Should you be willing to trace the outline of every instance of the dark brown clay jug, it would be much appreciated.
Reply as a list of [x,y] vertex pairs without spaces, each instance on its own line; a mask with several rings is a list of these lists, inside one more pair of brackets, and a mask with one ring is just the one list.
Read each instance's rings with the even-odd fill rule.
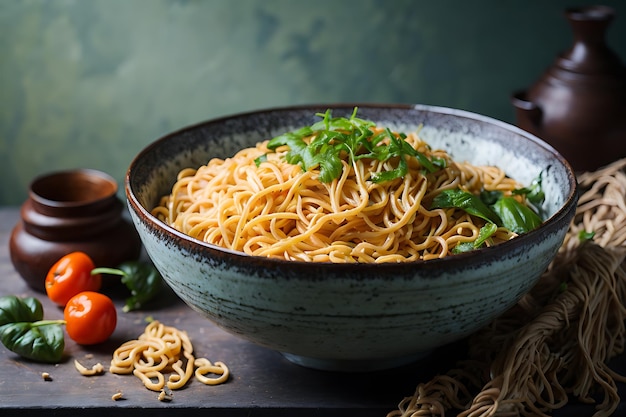
[[569,161],[576,172],[591,171],[626,156],[626,69],[619,58],[607,45],[605,39],[606,30],[615,16],[614,9],[603,6],[592,6],[565,10],[574,35],[573,46],[558,57],[538,81],[527,90],[514,93],[511,101],[515,108],[516,122],[519,127],[534,134],[549,143]]
[[74,251],[83,251],[92,258],[96,266],[117,267],[121,262],[139,259],[141,247],[140,239],[132,224],[123,217],[123,204],[117,196],[118,186],[114,179],[101,171],[82,169],[51,173],[37,178],[30,184],[29,197],[21,207],[21,217],[12,232],[9,243],[10,255],[14,267],[29,287],[41,292],[45,292],[45,278],[52,265],[63,256]]

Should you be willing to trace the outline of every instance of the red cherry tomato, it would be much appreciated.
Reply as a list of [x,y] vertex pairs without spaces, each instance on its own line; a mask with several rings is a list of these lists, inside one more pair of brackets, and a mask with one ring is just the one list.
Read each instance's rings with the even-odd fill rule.
[[117,322],[117,314],[115,306],[112,300],[104,294],[92,291],[86,291],[78,294],[71,298],[66,305],[64,311],[64,318],[66,322],[66,330],[71,339],[82,345],[91,345],[101,343],[107,340],[111,335],[115,329]]
[[82,252],[74,252],[64,256],[60,259],[52,266],[47,275],[45,281],[45,287],[47,294],[51,301],[61,306],[65,306],[69,299],[80,292],[87,291],[98,291],[101,286],[101,274],[91,275],[91,271],[95,268],[94,263],[88,255]]

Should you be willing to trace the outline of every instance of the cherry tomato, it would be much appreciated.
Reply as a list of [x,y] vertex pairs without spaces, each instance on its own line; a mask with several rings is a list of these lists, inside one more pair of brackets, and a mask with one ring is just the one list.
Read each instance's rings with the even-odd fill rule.
[[71,298],[66,305],[64,311],[64,318],[66,322],[66,330],[71,339],[82,345],[91,345],[101,343],[107,340],[111,335],[115,329],[117,322],[117,312],[113,301],[107,296],[101,293],[90,291],[84,291]]
[[51,301],[61,306],[65,306],[69,299],[80,292],[87,291],[98,291],[101,286],[101,274],[90,275],[95,266],[93,262],[89,256],[82,252],[72,252],[58,260],[51,268],[48,273],[45,280],[45,287],[47,294]]

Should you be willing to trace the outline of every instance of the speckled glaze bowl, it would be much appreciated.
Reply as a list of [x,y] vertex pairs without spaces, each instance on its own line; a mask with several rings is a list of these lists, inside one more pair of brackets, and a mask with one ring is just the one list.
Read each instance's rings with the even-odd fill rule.
[[509,175],[528,185],[542,172],[547,219],[539,229],[497,246],[428,262],[391,264],[342,264],[294,262],[250,256],[204,243],[183,234],[157,220],[149,213],[161,196],[169,193],[179,169],[204,165],[210,158],[231,156],[239,149],[319,120],[314,114],[332,107],[334,116],[350,115],[355,105],[306,106],[265,110],[216,119],[179,130],[156,141],[140,152],[130,165],[126,179],[126,192],[132,218],[150,257],[174,291],[190,306],[227,331],[283,354],[294,363],[318,369],[348,371],[369,371],[394,367],[413,361],[433,349],[460,339],[481,328],[510,307],[533,286],[555,255],[563,240],[576,208],[577,192],[575,176],[569,164],[549,145],[516,127],[482,116],[458,110],[420,105],[359,105],[359,116],[403,132],[410,132],[423,125],[420,136],[434,147],[448,150],[453,158],[479,164],[493,164],[504,168]]

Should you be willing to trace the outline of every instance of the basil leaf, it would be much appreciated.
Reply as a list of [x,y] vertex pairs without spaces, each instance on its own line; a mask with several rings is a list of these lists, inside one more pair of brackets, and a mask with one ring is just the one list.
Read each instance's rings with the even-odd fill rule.
[[10,323],[19,322],[32,322],[42,320],[44,314],[42,305],[37,299],[32,297],[20,298],[14,295],[9,295],[7,296],[0,297],[0,326]]
[[128,261],[121,264],[117,268],[99,267],[92,270],[91,274],[107,274],[121,276],[121,282],[131,291],[131,296],[125,300],[124,312],[140,309],[149,301],[155,297],[161,290],[163,285],[163,280],[157,269],[150,263],[146,263],[139,261]]
[[479,230],[479,234],[477,238],[474,243],[474,246],[477,248],[482,246],[488,238],[489,239],[497,230],[497,226],[493,223],[487,223]]
[[19,322],[6,324],[0,328],[0,341],[11,351],[25,358],[40,362],[57,363],[61,360],[64,349],[64,335],[62,326],[56,321],[44,322],[46,321],[39,321],[35,322]]
[[518,234],[526,233],[540,226],[542,222],[541,218],[533,211],[528,207],[520,203],[512,197],[503,197],[496,202],[492,207],[502,221],[503,226],[512,231]]
[[436,156],[432,156],[432,163],[437,167],[440,169],[443,169],[447,167],[447,162],[444,158]]
[[489,206],[493,205],[494,204],[501,198],[502,198],[503,194],[501,191],[493,190],[489,191],[487,190],[483,190],[480,194],[480,198],[483,202]]
[[533,180],[530,186],[515,190],[513,192],[514,195],[525,195],[529,202],[535,205],[540,205],[544,202],[545,198],[545,194],[542,188],[542,173],[540,173],[537,178]]
[[145,304],[154,298],[162,290],[162,278],[160,274],[152,264],[134,261],[130,261],[120,264],[119,269],[124,272],[120,281],[131,291],[131,297],[127,298],[123,310],[126,312],[142,308]]
[[476,216],[497,225],[503,225],[497,214],[477,196],[471,193],[458,189],[452,189],[450,190],[444,190],[434,198],[432,203],[431,208],[458,208],[463,210],[469,214]]
[[488,222],[480,229],[477,238],[472,242],[464,242],[460,243],[453,248],[452,253],[456,254],[470,251],[482,247],[487,239],[489,239],[497,230],[497,226],[493,223]]
[[454,247],[451,252],[454,254],[458,254],[462,253],[469,252],[475,249],[474,242],[461,242]]

